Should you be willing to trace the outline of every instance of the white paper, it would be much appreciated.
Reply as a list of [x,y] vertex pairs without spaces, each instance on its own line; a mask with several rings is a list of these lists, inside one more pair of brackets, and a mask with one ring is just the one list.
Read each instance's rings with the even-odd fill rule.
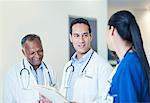
[[42,94],[43,95],[51,101],[53,102],[51,103],[70,103],[58,90],[53,87],[48,86],[44,86],[38,85],[33,88],[41,93],[39,94]]

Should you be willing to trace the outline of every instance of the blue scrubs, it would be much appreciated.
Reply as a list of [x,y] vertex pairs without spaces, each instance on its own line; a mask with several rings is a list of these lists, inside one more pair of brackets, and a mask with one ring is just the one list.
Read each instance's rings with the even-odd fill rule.
[[136,103],[150,102],[150,100],[148,90],[148,80],[145,72],[144,71],[136,53],[137,52],[128,52],[127,54],[120,63],[114,76],[112,80],[111,88],[110,89],[109,94],[114,97],[114,103]]

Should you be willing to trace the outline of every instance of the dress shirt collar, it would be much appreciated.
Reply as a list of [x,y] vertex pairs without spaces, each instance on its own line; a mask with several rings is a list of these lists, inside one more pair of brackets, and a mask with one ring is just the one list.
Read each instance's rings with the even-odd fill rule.
[[92,47],[89,51],[78,60],[77,59],[77,53],[73,53],[75,54],[71,57],[71,59],[73,63],[76,62],[82,63],[83,62],[87,61],[88,57],[89,58],[93,51]]
[[[25,58],[23,59],[26,70],[27,69],[29,69],[34,70],[33,66],[28,62],[27,58]],[[43,69],[44,65],[43,61],[41,64],[37,69],[38,70],[39,69]]]

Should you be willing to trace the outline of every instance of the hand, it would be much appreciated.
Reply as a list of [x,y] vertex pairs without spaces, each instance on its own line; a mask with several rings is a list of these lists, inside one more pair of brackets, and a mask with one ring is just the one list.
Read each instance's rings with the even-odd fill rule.
[[53,102],[49,100],[49,99],[42,95],[40,95],[42,99],[39,100],[38,103],[51,103]]

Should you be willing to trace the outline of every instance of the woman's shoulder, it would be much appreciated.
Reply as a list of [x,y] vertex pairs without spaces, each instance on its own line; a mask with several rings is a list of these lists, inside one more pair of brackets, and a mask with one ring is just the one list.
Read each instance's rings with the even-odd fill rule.
[[141,63],[138,56],[136,52],[129,52],[125,58],[124,59],[124,64],[128,66],[132,66],[130,67],[134,66],[132,67],[136,66],[141,67]]
[[121,66],[122,67],[124,68],[124,71],[127,71],[131,73],[131,72],[135,74],[136,71],[138,74],[141,74],[143,71],[142,65],[140,60],[139,59],[139,58],[136,52],[129,52],[125,58],[124,59]]

